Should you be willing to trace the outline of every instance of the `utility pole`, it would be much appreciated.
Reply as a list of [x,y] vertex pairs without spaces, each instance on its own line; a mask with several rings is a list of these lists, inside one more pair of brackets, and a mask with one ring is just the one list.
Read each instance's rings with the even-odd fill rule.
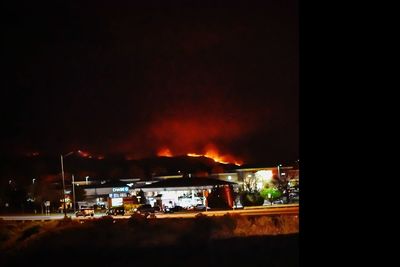
[[61,155],[60,154],[61,158],[61,162],[62,176],[63,192],[63,205],[64,213],[64,217],[67,217],[66,208],[65,190],[65,182],[64,173],[63,160],[63,156]]
[[278,167],[278,175],[279,181],[281,178],[281,172],[280,167],[282,167],[282,164],[279,164]]
[[[67,217],[66,207],[65,190],[65,182],[64,171],[63,160],[63,155],[61,154],[60,153],[61,163],[62,178],[63,186],[63,196],[64,204],[63,202],[64,206],[63,204],[64,212],[64,217]],[[74,153],[74,151],[69,152],[68,154],[64,155],[64,157],[66,157]]]
[[76,211],[75,199],[75,195],[74,182],[74,175],[72,175],[72,181],[73,195],[73,203],[74,215]]

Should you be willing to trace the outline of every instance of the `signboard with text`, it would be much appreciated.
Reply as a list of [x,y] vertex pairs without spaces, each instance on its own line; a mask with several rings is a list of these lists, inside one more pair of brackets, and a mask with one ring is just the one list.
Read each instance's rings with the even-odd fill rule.
[[112,192],[118,193],[121,192],[127,192],[129,191],[129,187],[120,187],[116,188],[112,188]]
[[111,206],[114,207],[122,206],[123,204],[123,198],[112,198],[111,201]]

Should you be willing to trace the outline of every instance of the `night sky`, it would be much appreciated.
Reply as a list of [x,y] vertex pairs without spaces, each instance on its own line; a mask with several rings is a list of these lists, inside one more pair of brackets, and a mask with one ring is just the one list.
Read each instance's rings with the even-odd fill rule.
[[5,154],[34,152],[57,154],[79,149],[98,155],[121,153],[131,158],[153,157],[161,149],[169,149],[173,155],[192,153],[204,153],[212,147],[222,155],[228,154],[247,162],[292,161],[298,159],[298,60],[298,1],[267,1],[263,4],[247,5],[232,5],[184,7],[177,2],[172,5],[116,4],[110,1],[94,1],[88,5],[77,1],[73,4],[40,5],[35,1],[29,4],[2,7],[5,14],[3,25],[2,63],[4,67],[1,94],[1,149]]

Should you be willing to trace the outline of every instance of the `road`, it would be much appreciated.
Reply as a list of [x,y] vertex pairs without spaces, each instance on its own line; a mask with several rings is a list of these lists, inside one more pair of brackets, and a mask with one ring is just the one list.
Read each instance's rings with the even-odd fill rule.
[[[269,207],[249,209],[234,210],[230,210],[214,211],[201,212],[203,215],[212,216],[222,216],[228,213],[231,214],[235,214],[247,216],[266,215],[299,215],[299,206],[293,206],[281,207],[277,206],[275,207]],[[156,218],[193,218],[200,213],[200,212],[181,212],[183,213],[163,214],[156,214]]]
[[[272,205],[274,206],[269,206],[251,207],[243,209],[233,210],[208,211],[198,212],[178,212],[169,214],[161,213],[156,213],[156,218],[162,219],[165,218],[193,218],[200,213],[207,216],[222,216],[228,213],[233,214],[237,214],[245,216],[251,216],[274,215],[299,215],[299,205]],[[57,214],[55,215],[27,215],[5,216],[0,216],[0,220],[1,219],[8,221],[40,221],[55,220],[59,220],[64,218],[64,214]],[[94,219],[91,217],[76,217],[72,214],[68,214],[68,216],[75,220],[87,220]],[[127,219],[131,217],[126,215],[127,216],[112,216],[116,219]],[[94,218],[99,218],[106,215],[103,213],[98,213],[100,214],[95,214]]]

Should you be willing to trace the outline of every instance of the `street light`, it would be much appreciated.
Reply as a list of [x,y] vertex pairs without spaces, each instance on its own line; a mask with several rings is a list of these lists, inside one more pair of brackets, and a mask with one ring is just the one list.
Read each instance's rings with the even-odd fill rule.
[[66,157],[74,153],[74,151],[72,151],[63,156],[62,154],[60,155],[61,161],[62,180],[63,184],[63,205],[64,213],[64,217],[67,217],[66,208],[65,190],[65,181],[64,172],[63,161],[63,157]]
[[279,181],[281,178],[280,167],[282,167],[282,164],[279,164],[278,167],[278,175]]
[[72,180],[73,194],[73,203],[74,215],[76,212],[75,197],[75,191],[74,187],[75,185],[74,179],[74,175],[72,175]]

